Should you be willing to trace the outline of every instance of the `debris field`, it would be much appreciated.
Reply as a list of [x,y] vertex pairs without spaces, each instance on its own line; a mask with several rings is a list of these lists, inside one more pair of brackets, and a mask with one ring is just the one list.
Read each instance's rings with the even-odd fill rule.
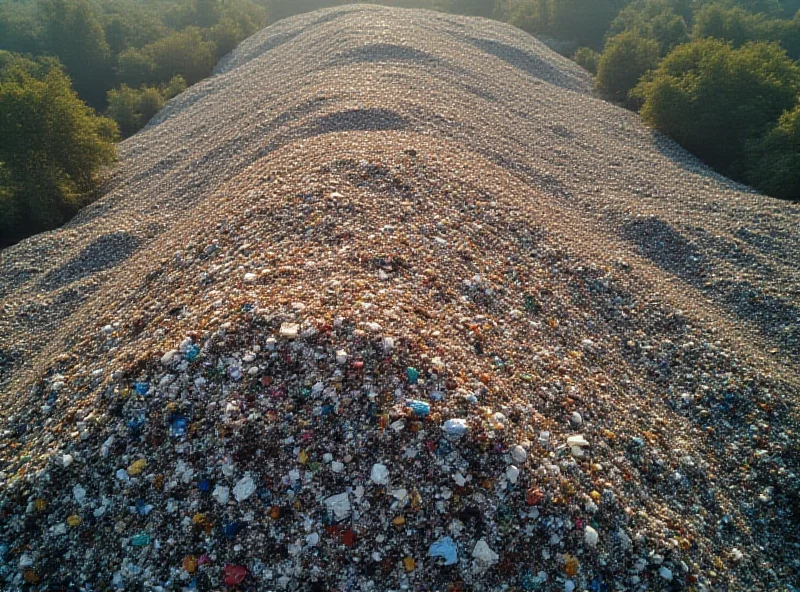
[[0,251],[0,575],[3,590],[483,591],[797,590],[800,585],[800,453],[798,417],[800,341],[800,215],[799,205],[769,199],[712,172],[679,147],[643,126],[636,115],[594,97],[589,74],[523,32],[495,21],[352,4],[286,19],[255,35],[222,60],[215,75],[174,98],[144,131],[125,141],[101,198],[66,226]]

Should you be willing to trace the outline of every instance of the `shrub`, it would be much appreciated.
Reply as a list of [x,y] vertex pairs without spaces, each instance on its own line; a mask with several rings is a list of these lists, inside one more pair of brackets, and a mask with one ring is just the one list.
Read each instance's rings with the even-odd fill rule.
[[629,31],[609,39],[598,63],[596,82],[598,89],[612,99],[625,104],[629,104],[629,93],[636,85],[641,77],[649,70],[657,66],[659,59],[659,47],[655,41],[640,36],[635,32]]
[[644,119],[656,128],[672,137],[692,152],[728,174],[741,177],[740,159],[746,142],[762,134],[777,121],[783,112],[795,106],[800,85],[800,69],[777,44],[752,43],[736,49],[721,40],[705,39],[677,47],[663,60],[658,68],[637,86],[633,93],[643,102],[641,112]]
[[688,29],[684,18],[676,12],[672,2],[668,0],[637,0],[623,9],[611,24],[607,34],[607,39],[627,31],[636,31],[640,36],[655,40],[659,45],[660,55],[665,55],[674,47],[688,40]]
[[747,151],[747,171],[746,178],[749,183],[766,194],[781,198],[800,199],[800,106],[796,106],[793,110],[784,113],[776,125],[761,138],[748,144]]
[[592,49],[587,47],[581,47],[574,54],[573,59],[576,63],[594,75],[596,75],[600,58],[600,54]]
[[98,170],[113,160],[115,153],[116,125],[110,120],[99,117],[78,98],[67,76],[50,62],[43,63],[42,72],[32,75],[28,66],[22,60],[19,65],[7,67],[0,83],[0,164],[0,244],[5,245],[31,234],[56,227],[90,199],[96,187]]
[[160,84],[166,83],[177,75],[182,76],[189,85],[196,83],[210,74],[215,63],[216,48],[213,42],[204,40],[199,29],[194,26],[181,31],[172,33],[161,39],[142,48],[141,53],[153,63],[153,72],[148,82]]

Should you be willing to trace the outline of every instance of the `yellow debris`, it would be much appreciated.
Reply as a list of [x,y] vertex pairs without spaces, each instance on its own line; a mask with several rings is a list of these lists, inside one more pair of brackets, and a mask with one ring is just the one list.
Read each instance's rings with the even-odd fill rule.
[[148,462],[144,459],[138,459],[129,466],[127,470],[128,474],[132,476],[136,476],[142,473]]

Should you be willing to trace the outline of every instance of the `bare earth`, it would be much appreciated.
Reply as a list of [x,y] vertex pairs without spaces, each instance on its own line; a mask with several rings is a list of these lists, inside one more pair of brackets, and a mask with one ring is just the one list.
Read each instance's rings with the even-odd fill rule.
[[326,10],[281,21],[249,39],[218,65],[217,74],[173,100],[146,129],[125,142],[103,197],[66,226],[0,252],[0,385],[5,412],[0,422],[0,572],[4,589],[64,590],[70,585],[123,590],[393,590],[796,590],[800,583],[800,378],[800,206],[764,197],[707,169],[678,146],[644,127],[637,116],[594,97],[589,74],[519,30],[487,20],[361,5]]

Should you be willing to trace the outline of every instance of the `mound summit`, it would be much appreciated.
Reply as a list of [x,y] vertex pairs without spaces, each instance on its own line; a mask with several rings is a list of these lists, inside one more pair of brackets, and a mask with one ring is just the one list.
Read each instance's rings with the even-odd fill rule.
[[670,141],[643,127],[636,115],[595,98],[588,74],[522,32],[493,21],[354,4],[283,20],[247,40],[219,64],[216,74],[173,100],[143,131],[121,144],[121,158],[100,199],[60,230],[33,237],[0,253],[0,381],[4,413],[0,423],[0,573],[6,590],[795,590],[800,576],[798,401],[800,346],[800,212],[797,205],[771,200],[715,174]]

